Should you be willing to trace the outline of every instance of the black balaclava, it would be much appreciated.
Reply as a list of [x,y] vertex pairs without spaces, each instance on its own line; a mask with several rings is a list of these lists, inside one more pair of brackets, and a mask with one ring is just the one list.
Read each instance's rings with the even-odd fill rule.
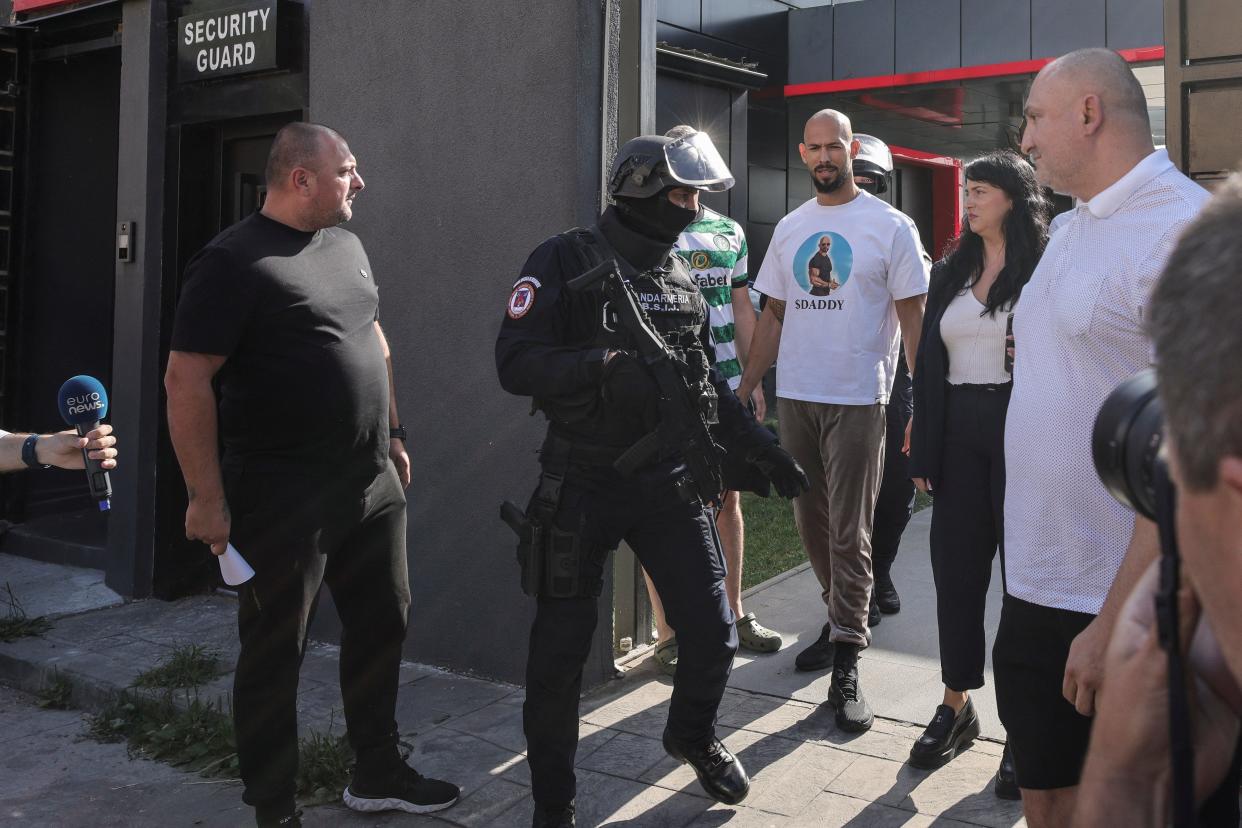
[[673,187],[666,187],[654,196],[647,198],[618,197],[616,200],[623,219],[633,230],[671,245],[676,242],[680,234],[696,217],[697,211],[683,208],[673,203],[668,196]]
[[667,187],[649,198],[616,197],[616,206],[608,208],[601,218],[600,227],[610,242],[636,267],[646,268],[661,263],[683,230],[697,218],[697,211],[680,207],[669,201],[668,194],[672,187]]

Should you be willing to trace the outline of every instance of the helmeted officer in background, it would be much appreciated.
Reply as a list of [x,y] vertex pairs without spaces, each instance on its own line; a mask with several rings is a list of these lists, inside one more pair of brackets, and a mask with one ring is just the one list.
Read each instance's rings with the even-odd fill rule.
[[[706,304],[685,264],[671,252],[680,232],[696,217],[699,190],[721,191],[734,180],[705,132],[678,139],[644,135],[625,144],[614,159],[608,189],[615,201],[590,229],[578,229],[549,238],[532,253],[512,291],[495,350],[501,385],[511,393],[531,397],[550,422],[541,453],[542,477],[524,517],[537,530],[523,534],[523,587],[539,597],[530,639],[524,720],[537,826],[574,826],[575,771],[581,672],[592,641],[607,554],[626,540],[653,580],[680,643],[679,661],[663,742],[671,757],[690,763],[709,796],[732,805],[747,796],[750,781],[740,763],[714,735],[716,714],[739,642],[724,587],[725,567],[711,508],[724,487],[767,493],[769,481],[783,497],[794,497],[808,485],[802,469],[750,415],[712,365]],[[569,288],[567,282],[612,259],[652,327],[675,356],[676,371],[714,441],[724,446],[712,458],[719,486],[707,486],[691,472],[690,448],[650,439],[668,424],[669,400],[612,301],[597,291]],[[635,468],[633,452],[616,467],[625,452],[642,447],[643,460]]]
[[[915,488],[908,472],[909,460],[905,443],[906,429],[913,412],[912,382],[903,351],[899,355],[892,393],[886,407],[885,464],[874,512],[872,535],[872,560],[874,579],[869,621],[870,627],[879,624],[883,614],[894,614],[900,611],[900,598],[890,574],[902,535],[912,515],[915,501]],[[883,141],[871,135],[856,133],[854,137],[860,144],[860,150],[853,163],[854,179],[858,187],[874,195],[881,195],[889,190],[894,166],[891,151]]]

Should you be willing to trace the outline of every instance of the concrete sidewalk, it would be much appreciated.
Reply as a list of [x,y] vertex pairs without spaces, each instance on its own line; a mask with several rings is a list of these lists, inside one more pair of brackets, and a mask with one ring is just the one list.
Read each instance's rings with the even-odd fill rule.
[[[896,574],[905,605],[902,614],[885,619],[862,663],[863,686],[880,716],[869,733],[853,736],[836,730],[831,711],[819,706],[826,694],[827,676],[792,672],[796,641],[771,656],[739,659],[720,711],[720,734],[754,778],[751,796],[739,807],[722,806],[705,797],[690,771],[665,756],[660,741],[672,686],[642,658],[624,676],[583,698],[579,756],[579,826],[832,826],[1017,825],[1021,805],[996,800],[990,789],[1002,746],[986,739],[934,774],[913,770],[902,763],[939,697],[931,606],[924,575],[926,515],[911,524]],[[0,690],[0,824],[117,826],[178,825],[227,826],[252,824],[237,782],[206,779],[155,763],[128,759],[123,745],[99,745],[86,738],[83,712],[42,711],[24,694]],[[434,817],[358,815],[337,804],[307,809],[306,825],[443,824],[526,828],[532,809],[521,719],[522,689],[409,664],[403,668],[398,720],[403,737],[413,745],[411,763],[424,773],[457,782],[463,789],[462,802]],[[226,596],[205,596],[170,603],[143,601],[56,618],[46,635],[0,644],[0,683],[34,691],[56,670],[74,679],[74,703],[88,711],[180,644],[195,643],[215,648],[230,669],[236,658],[235,603]],[[766,624],[803,638],[815,636],[824,617],[814,576],[804,569],[750,594],[748,604]],[[302,729],[341,730],[336,647],[316,644],[307,652],[298,704]],[[225,698],[232,676],[225,674],[200,692]],[[0,554],[0,582],[13,580],[16,560]],[[88,578],[87,573],[67,571],[61,578]]]

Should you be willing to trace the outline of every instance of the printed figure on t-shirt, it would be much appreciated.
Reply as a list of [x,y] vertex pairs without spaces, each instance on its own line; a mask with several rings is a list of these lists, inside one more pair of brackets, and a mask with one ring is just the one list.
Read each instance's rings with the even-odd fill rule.
[[811,285],[810,294],[817,296],[828,296],[834,288],[839,287],[839,283],[832,278],[833,266],[829,253],[832,242],[830,236],[824,235],[819,239],[817,252],[810,260],[808,264],[808,278]]

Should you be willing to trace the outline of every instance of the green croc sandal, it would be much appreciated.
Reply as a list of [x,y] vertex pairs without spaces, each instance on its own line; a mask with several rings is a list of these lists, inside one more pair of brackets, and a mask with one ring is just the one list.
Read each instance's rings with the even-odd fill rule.
[[780,649],[783,643],[779,634],[762,626],[757,622],[754,612],[749,612],[736,622],[740,646],[745,649],[756,652],[774,652]]
[[658,644],[654,652],[654,657],[659,671],[670,677],[675,675],[678,657],[678,646],[675,636]]

